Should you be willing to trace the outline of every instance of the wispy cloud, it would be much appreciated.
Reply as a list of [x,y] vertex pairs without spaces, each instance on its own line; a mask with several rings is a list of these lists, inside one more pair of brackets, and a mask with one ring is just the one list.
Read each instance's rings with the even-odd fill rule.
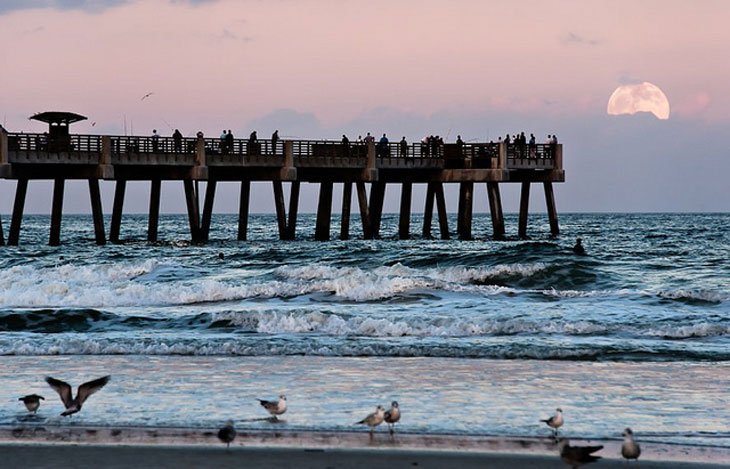
[[[79,10],[91,13],[99,13],[111,8],[127,4],[132,3],[132,0],[0,0],[0,15],[20,10],[37,9],[74,10]],[[217,2],[219,0],[169,0],[170,3],[188,6],[199,6],[205,4]]]
[[601,43],[597,40],[592,38],[587,38],[579,35],[572,32],[568,32],[567,34],[561,38],[561,43],[568,45],[582,45],[595,46]]

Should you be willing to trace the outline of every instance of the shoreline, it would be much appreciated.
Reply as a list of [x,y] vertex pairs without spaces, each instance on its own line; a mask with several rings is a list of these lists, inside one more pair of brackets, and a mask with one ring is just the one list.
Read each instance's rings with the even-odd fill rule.
[[[493,467],[566,467],[559,458],[555,441],[551,438],[512,438],[492,436],[397,433],[393,437],[381,428],[371,440],[367,431],[356,432],[275,430],[268,431],[241,429],[228,451],[217,438],[217,428],[200,428],[57,426],[16,426],[0,426],[0,452],[12,462],[16,457],[26,467],[44,467],[62,456],[64,463],[84,465],[98,457],[113,458],[120,467],[131,464],[165,467],[164,461],[170,461],[170,468],[198,460],[225,464],[241,457],[256,460],[255,467],[318,467],[335,462],[345,466],[374,463],[379,459],[387,457],[395,466],[411,466],[411,460],[421,466],[436,467],[447,463],[475,467],[488,463]],[[706,468],[725,467],[730,461],[730,448],[641,442],[642,448],[641,466],[645,468],[657,467]],[[621,440],[589,440],[570,438],[572,445],[605,445],[597,454],[603,457],[595,467],[624,464],[620,456]]]

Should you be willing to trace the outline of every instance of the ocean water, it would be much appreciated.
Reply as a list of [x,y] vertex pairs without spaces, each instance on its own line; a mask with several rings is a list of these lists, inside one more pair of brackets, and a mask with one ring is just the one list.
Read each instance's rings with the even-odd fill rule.
[[[189,245],[185,215],[162,216],[157,244],[146,243],[146,217],[124,215],[121,245],[94,246],[90,216],[65,216],[62,229],[62,247],[47,247],[49,217],[26,216],[19,247],[0,247],[0,368],[0,425],[59,422],[60,402],[42,380],[47,373],[77,383],[109,372],[114,377],[108,387],[93,397],[72,424],[214,426],[232,416],[240,427],[271,428],[254,397],[271,398],[284,391],[291,401],[286,421],[275,428],[348,430],[377,404],[397,399],[404,409],[403,431],[526,436],[550,434],[538,421],[560,406],[566,413],[566,434],[613,439],[627,425],[649,440],[730,447],[730,214],[561,214],[561,237],[551,239],[545,216],[530,216],[530,240],[491,241],[489,215],[474,216],[473,241],[412,239],[397,241],[397,215],[384,216],[381,240],[313,242],[314,216],[300,216],[297,242],[278,242],[273,215],[253,215],[249,225],[249,242],[236,242],[236,216],[214,215],[210,242],[203,246]],[[47,397],[38,416],[28,420],[16,399],[27,392],[40,392]],[[589,256],[574,256],[571,247],[576,237],[582,237]],[[507,215],[507,228],[516,231],[516,218]],[[420,232],[420,218],[413,217],[413,231]],[[353,216],[352,235],[359,237]]]

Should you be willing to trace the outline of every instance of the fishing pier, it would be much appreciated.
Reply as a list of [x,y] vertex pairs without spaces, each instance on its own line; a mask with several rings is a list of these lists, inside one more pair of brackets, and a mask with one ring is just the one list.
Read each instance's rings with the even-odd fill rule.
[[[217,185],[221,182],[240,182],[240,200],[238,218],[238,240],[247,240],[251,182],[271,182],[280,240],[295,240],[300,188],[301,183],[319,184],[319,192],[314,239],[324,241],[331,239],[333,184],[343,184],[339,239],[349,239],[354,184],[363,239],[379,238],[386,186],[399,185],[401,189],[398,233],[399,239],[409,239],[411,232],[412,189],[414,184],[426,184],[422,235],[430,238],[435,204],[440,237],[448,240],[451,235],[444,193],[444,184],[459,184],[456,236],[460,239],[471,239],[474,184],[486,184],[494,239],[505,239],[505,226],[499,184],[516,183],[521,185],[518,236],[527,237],[530,188],[533,183],[541,184],[544,191],[551,233],[556,236],[560,233],[552,183],[565,182],[561,144],[520,145],[500,143],[427,144],[418,142],[405,145],[393,141],[388,144],[313,140],[263,140],[235,139],[229,144],[219,138],[86,135],[69,134],[68,127],[74,118],[63,119],[53,113],[45,113],[52,131],[43,134],[9,133],[0,127],[0,179],[16,181],[17,185],[7,239],[0,219],[0,244],[18,245],[29,180],[54,180],[49,245],[60,245],[64,190],[66,180],[88,180],[96,244],[120,243],[124,198],[128,181],[150,181],[148,240],[157,242],[161,181],[182,181],[192,242],[203,243],[208,240]],[[115,189],[108,238],[105,230],[99,181],[114,181]],[[284,184],[290,184],[288,202],[285,197]],[[200,192],[198,182],[206,182],[204,194]]]

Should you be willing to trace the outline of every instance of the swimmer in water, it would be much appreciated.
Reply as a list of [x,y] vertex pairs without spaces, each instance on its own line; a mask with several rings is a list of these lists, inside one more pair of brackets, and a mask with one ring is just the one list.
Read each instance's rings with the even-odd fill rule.
[[581,237],[576,239],[576,244],[574,245],[573,250],[574,254],[581,256],[585,256],[586,252],[583,245],[582,246],[582,241]]

